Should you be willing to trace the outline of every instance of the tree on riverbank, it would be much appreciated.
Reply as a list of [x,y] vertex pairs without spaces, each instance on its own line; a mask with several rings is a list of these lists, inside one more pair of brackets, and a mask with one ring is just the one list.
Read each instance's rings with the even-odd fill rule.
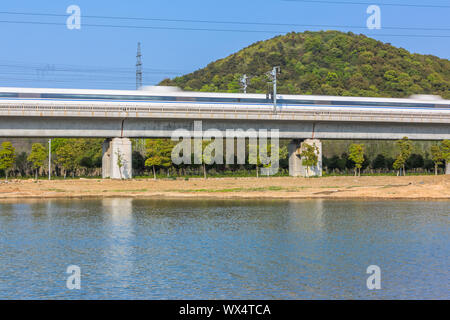
[[32,149],[30,154],[27,159],[28,161],[32,163],[32,168],[35,169],[35,178],[37,181],[38,177],[38,172],[40,168],[44,165],[44,160],[47,158],[46,149],[42,144],[38,143],[36,143],[32,145]]
[[310,177],[309,170],[310,167],[315,167],[318,163],[318,156],[319,148],[313,142],[313,145],[307,144],[308,143],[303,143],[302,148],[300,155],[302,159],[302,165],[306,167],[307,177]]
[[17,156],[15,160],[14,173],[16,173],[16,177],[18,175],[22,176],[26,176],[28,171],[29,171],[30,165],[27,159],[28,155],[26,152],[20,152]]
[[[206,165],[211,165],[214,161],[213,162],[214,158],[212,151],[217,152],[214,147],[215,147],[215,142],[212,142],[208,140],[204,140],[201,142],[201,146],[202,154],[200,155],[195,155],[201,160],[201,164],[203,169],[203,173],[204,179],[207,179],[207,174]],[[194,142],[195,144],[195,140],[194,138]]]
[[124,158],[120,150],[117,150],[116,153],[117,158],[117,162],[116,163],[119,169],[120,179],[123,180],[122,171],[123,166],[124,168],[125,162]]
[[145,150],[146,154],[145,167],[152,167],[154,180],[156,180],[156,167],[162,167],[167,168],[172,164],[171,159],[171,155],[173,144],[171,140],[165,139],[148,139],[145,144]]
[[[276,165],[272,162],[277,160],[276,168],[278,171],[280,159],[288,158],[288,151],[286,146],[280,147],[281,146],[276,147],[275,143],[268,142],[261,144],[256,141],[249,143],[248,148],[248,164],[255,164],[256,177],[259,178],[260,167],[266,168],[266,175],[269,176],[270,174],[270,169]],[[278,152],[278,155],[272,153],[274,152]]]
[[407,160],[408,160],[411,155],[413,146],[411,142],[408,137],[404,137],[400,140],[397,140],[396,142],[398,149],[399,147],[399,152],[393,166],[395,170],[399,170],[402,169],[403,175],[406,175],[405,165]]
[[259,146],[258,141],[253,141],[255,142],[249,142],[248,149],[248,162],[249,164],[253,164],[255,165],[256,177],[259,178],[259,174],[260,166],[262,165],[261,156],[261,152],[265,152],[265,150]]
[[7,182],[8,180],[8,175],[9,171],[13,168],[15,161],[16,157],[15,153],[15,149],[11,143],[12,142],[3,142],[0,149],[0,170],[4,170],[5,174],[5,178]]
[[446,139],[447,140],[443,140],[441,143],[442,156],[445,163],[445,168],[447,174],[450,170],[449,171],[450,163],[450,140]]
[[55,153],[57,158],[56,163],[61,166],[64,170],[64,179],[66,178],[67,172],[71,172],[73,178],[79,162],[78,162],[80,155],[79,144],[74,141],[70,141],[67,139],[61,139],[56,143]]
[[433,160],[434,164],[435,175],[438,175],[438,167],[443,164],[444,158],[443,152],[442,151],[441,146],[437,145],[431,147],[431,159]]
[[349,159],[353,161],[355,164],[355,176],[358,174],[359,177],[361,175],[361,171],[362,165],[365,159],[364,156],[364,145],[360,144],[351,144],[349,148]]

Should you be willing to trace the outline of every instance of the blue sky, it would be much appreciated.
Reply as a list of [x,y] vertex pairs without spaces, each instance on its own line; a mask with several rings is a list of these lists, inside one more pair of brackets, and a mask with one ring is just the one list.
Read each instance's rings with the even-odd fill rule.
[[[444,58],[450,58],[450,38],[408,37],[403,35],[439,35],[450,36],[450,8],[434,8],[383,6],[381,1],[359,0],[354,1],[381,5],[382,27],[447,28],[442,31],[432,30],[384,29],[378,30],[356,29],[345,26],[365,26],[368,15],[364,4],[352,5],[337,3],[314,3],[298,1],[270,0],[230,0],[226,1],[184,0],[160,0],[156,1],[142,0],[71,0],[17,0],[0,2],[0,23],[2,42],[0,53],[0,86],[90,88],[135,89],[136,46],[138,41],[142,42],[144,70],[144,85],[156,84],[164,78],[193,71],[258,41],[291,31],[334,29],[370,34],[375,38],[417,53],[431,54]],[[137,17],[159,19],[171,19],[323,25],[337,25],[343,28],[318,28],[294,26],[253,25],[209,23],[92,19],[84,16]],[[92,27],[88,24],[140,26],[171,28],[230,29],[276,31],[272,33],[254,32],[235,32],[116,28],[110,27]],[[70,30],[66,29],[67,7],[74,4],[81,8],[81,30]],[[396,0],[386,0],[385,3],[405,4],[422,3],[429,5],[450,5],[449,0],[414,1]],[[5,12],[58,14],[62,16],[40,16],[12,15]],[[56,23],[53,25],[27,24],[23,22]],[[330,2],[342,2],[351,0],[330,0]],[[20,23],[7,23],[3,21],[20,21]]]

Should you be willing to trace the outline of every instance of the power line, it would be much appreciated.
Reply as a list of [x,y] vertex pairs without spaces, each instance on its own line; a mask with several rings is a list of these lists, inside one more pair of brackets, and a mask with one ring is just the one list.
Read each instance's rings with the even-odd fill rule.
[[[29,84],[37,85],[38,87],[42,87],[41,83],[46,85],[44,86],[51,86],[54,84],[62,84],[67,85],[71,87],[76,87],[83,88],[86,86],[105,86],[106,89],[112,86],[120,88],[127,88],[130,90],[135,90],[135,84],[133,80],[127,81],[93,81],[89,80],[81,82],[78,82],[65,79],[62,80],[58,79],[45,79],[39,80],[27,78],[18,77],[16,78],[0,79],[0,87],[5,86],[22,86],[22,84],[26,86]],[[155,78],[154,82],[155,86],[159,81]]]
[[[8,76],[8,79],[27,79],[37,81],[49,81],[53,80],[76,81],[93,81],[102,82],[106,81],[111,82],[128,82],[133,83],[135,82],[133,77],[126,78],[114,77],[115,78],[107,77],[103,78],[93,77],[74,77],[67,75],[58,76],[52,75],[47,75],[38,77],[31,74],[24,74],[16,73],[14,74],[1,74],[0,79],[6,79],[5,75]],[[14,77],[9,77],[11,75]],[[158,78],[160,77],[155,77]]]
[[[28,73],[53,73],[55,74],[70,73],[78,75],[100,75],[109,77],[109,74],[117,74],[122,75],[126,77],[126,73],[112,72],[100,71],[96,72],[94,71],[72,70],[66,70],[46,68],[27,68],[21,67],[23,68],[15,68],[22,71],[17,72],[23,73],[28,71]],[[183,73],[155,72],[146,72],[146,74],[163,75],[178,75]],[[133,77],[133,70],[130,70],[129,77]],[[0,66],[0,68],[5,69],[13,69],[10,67],[4,67]],[[3,71],[1,74],[7,74],[12,72]]]
[[[131,74],[135,72],[135,69],[127,67],[97,67],[77,65],[66,65],[50,63],[25,63],[14,61],[15,62],[7,61],[0,61],[0,68],[8,68],[27,69],[35,71],[40,70],[56,72],[63,72],[86,73],[107,73],[105,74],[114,73]],[[170,74],[175,75],[189,72],[189,70],[158,69],[148,68],[143,68],[143,72],[150,74]]]
[[[8,81],[8,82],[12,81],[29,82],[46,82],[65,83],[69,83],[74,82],[74,79],[37,79],[33,78],[13,77],[7,77],[9,78],[5,79],[0,78],[0,83],[4,81]],[[98,81],[95,79],[85,79],[84,78],[83,83],[87,82],[97,84],[95,83],[102,84],[128,84],[133,87],[133,79],[130,79],[130,81],[115,81],[111,80],[105,81]]]
[[[132,70],[128,75],[124,74],[115,75],[115,74],[84,73],[56,72],[50,69],[48,70],[40,69],[42,70],[34,69],[15,69],[7,68],[2,70],[0,67],[0,79],[14,79],[18,80],[21,79],[35,81],[46,81],[61,80],[70,82],[83,81],[106,82],[104,81],[113,82],[127,82],[131,83],[135,82],[134,74]],[[151,74],[147,76],[150,79],[161,79],[161,75],[166,76],[168,75],[157,73],[159,74]]]
[[[98,67],[75,65],[59,65],[48,63],[26,63],[15,61],[0,61],[0,83],[7,82],[10,87],[11,81],[19,83],[48,83],[75,84],[79,83],[105,86],[112,85],[124,87],[132,87],[135,70],[133,68],[119,67]],[[172,75],[178,75],[189,72],[185,70],[183,71],[174,72],[174,70],[152,69],[146,69],[147,77],[151,82],[157,83],[161,80],[161,76],[168,77]]]
[[[279,33],[284,31],[264,30],[254,30],[232,29],[223,29],[201,28],[177,27],[170,27],[148,26],[124,25],[99,24],[88,24],[84,23],[83,26],[92,27],[120,28],[129,29],[144,29],[167,30],[172,30],[195,31],[203,31],[226,32],[241,32],[264,33]],[[61,26],[64,24],[52,22],[25,21],[18,21],[0,20],[0,23],[21,24],[44,25],[50,25]]]
[[113,76],[109,75],[87,74],[57,74],[51,71],[27,72],[22,72],[1,72],[1,76],[10,75],[24,75],[36,77],[36,81],[47,77],[60,78],[65,78],[77,80],[90,79],[110,79],[112,80],[117,79],[121,79],[133,81],[134,80],[133,73],[128,76]]
[[[285,33],[292,32],[292,30],[288,31],[262,30],[255,30],[233,29],[223,29],[201,28],[173,27],[144,26],[117,25],[97,24],[83,24],[83,26],[92,27],[114,28],[133,29],[143,29],[166,30],[172,30],[195,31],[222,32],[238,32],[259,33],[280,34]],[[414,34],[365,34],[368,36],[385,36],[408,37],[414,37],[437,38],[450,38],[450,35],[438,35],[422,34],[423,35]],[[50,25],[59,26],[64,25],[60,23],[48,22],[26,21],[16,21],[0,20],[0,23],[20,24],[43,25]]]
[[[301,2],[305,3],[328,4],[334,4],[355,5],[371,5],[375,3],[364,2],[352,1],[345,1],[311,0],[283,0],[281,1],[290,2]],[[386,3],[382,2],[384,3],[377,3],[377,5],[382,6],[408,7],[423,8],[450,8],[450,5],[438,5],[416,4],[412,4],[390,3]]]
[[[13,70],[11,71],[0,71],[0,77],[7,75],[28,75],[26,76],[36,77],[36,79],[41,79],[47,77],[63,78],[74,79],[111,79],[111,80],[116,79],[123,79],[132,81],[135,80],[133,72],[128,75],[114,75],[89,73],[85,74],[81,73],[74,74],[68,73],[56,73],[52,71],[43,70],[17,71]],[[158,74],[154,74],[148,76],[153,78],[162,76]]]
[[[130,17],[118,16],[108,16],[88,15],[84,15],[83,18],[101,19],[122,20],[147,21],[170,22],[196,23],[211,24],[220,24],[243,25],[268,26],[305,27],[345,28],[362,29],[367,29],[367,26],[340,25],[318,24],[309,24],[287,23],[278,23],[238,21],[212,20],[179,19],[157,18]],[[413,26],[409,27],[387,26],[382,29],[401,30],[416,30],[439,31],[446,31],[450,30],[450,26],[444,27],[417,27]],[[0,14],[13,15],[40,16],[67,17],[67,15],[60,14],[46,13],[13,12],[7,11],[0,11]],[[272,32],[271,30],[266,32]]]

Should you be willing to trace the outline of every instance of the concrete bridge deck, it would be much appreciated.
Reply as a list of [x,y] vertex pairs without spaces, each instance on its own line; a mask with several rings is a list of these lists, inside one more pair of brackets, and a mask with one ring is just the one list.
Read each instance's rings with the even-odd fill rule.
[[138,103],[82,101],[44,101],[14,100],[8,101],[2,100],[0,104],[0,116],[49,117],[84,117],[107,118],[154,118],[197,119],[251,120],[317,121],[397,122],[430,123],[445,123],[450,124],[450,109],[428,108],[384,108],[368,107],[362,108],[335,106],[299,106],[302,108],[291,109],[280,105],[275,114],[271,105],[207,104],[189,103],[154,103],[150,102]]
[[275,114],[269,105],[256,105],[246,106],[223,104],[173,103],[135,103],[84,101],[59,101],[1,100],[0,105],[0,137],[127,137],[131,138],[162,137],[170,137],[174,130],[179,129],[193,130],[193,120],[202,120],[204,130],[213,129],[221,130],[276,129],[280,130],[280,138],[293,139],[315,138],[320,139],[397,139],[407,136],[411,139],[426,140],[450,139],[450,109],[388,108],[364,108],[321,106],[306,106],[300,109],[290,109],[280,106]]

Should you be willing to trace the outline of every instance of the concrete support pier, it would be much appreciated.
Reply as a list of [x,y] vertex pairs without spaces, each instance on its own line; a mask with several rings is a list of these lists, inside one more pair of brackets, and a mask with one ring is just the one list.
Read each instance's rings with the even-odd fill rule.
[[[121,179],[132,179],[132,145],[130,139],[126,138],[115,138],[113,139],[108,139],[103,142],[102,170],[102,178]],[[119,168],[119,158],[121,165]]]
[[445,173],[446,175],[450,175],[450,161],[447,161],[446,164]]
[[107,139],[103,142],[102,147],[102,177],[103,179],[108,178],[110,178],[111,174],[111,140],[113,139]]
[[300,153],[300,149],[302,141],[303,140],[297,140],[297,139],[291,141],[288,146],[289,160],[289,175],[293,177],[296,177],[301,176],[301,158],[297,155]]
[[[290,176],[296,177],[300,176],[303,177],[307,177],[309,172],[309,176],[322,176],[322,144],[320,140],[316,139],[307,139],[303,141],[299,140],[292,140],[288,146],[289,156],[289,172]],[[300,156],[304,144],[315,145],[318,149],[318,162],[317,166],[311,167],[307,170],[306,166],[302,165],[302,160]]]

